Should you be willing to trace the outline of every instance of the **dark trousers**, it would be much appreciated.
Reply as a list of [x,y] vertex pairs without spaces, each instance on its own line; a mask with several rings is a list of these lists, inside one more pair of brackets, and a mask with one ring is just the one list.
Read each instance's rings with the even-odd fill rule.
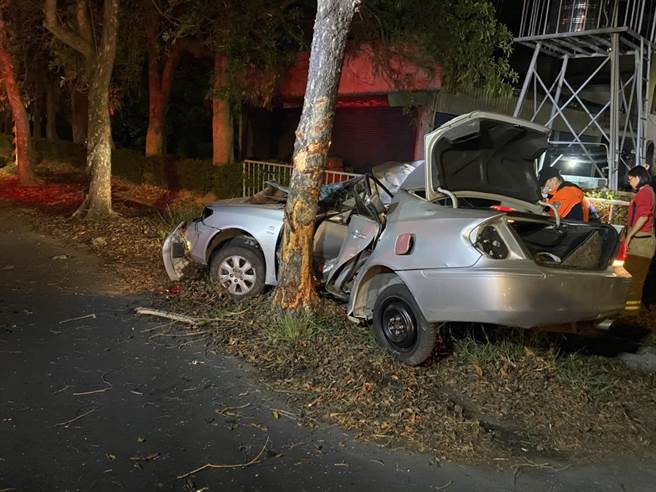
[[624,267],[632,276],[632,280],[625,306],[624,315],[635,315],[639,314],[641,307],[643,295],[643,289],[647,275],[650,269],[652,258],[629,254],[626,258]]

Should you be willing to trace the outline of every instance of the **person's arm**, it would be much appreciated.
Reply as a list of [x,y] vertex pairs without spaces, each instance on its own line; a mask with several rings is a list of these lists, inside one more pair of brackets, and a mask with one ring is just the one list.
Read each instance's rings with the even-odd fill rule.
[[628,232],[625,239],[627,246],[631,240],[640,230],[648,220],[648,216],[640,216]]

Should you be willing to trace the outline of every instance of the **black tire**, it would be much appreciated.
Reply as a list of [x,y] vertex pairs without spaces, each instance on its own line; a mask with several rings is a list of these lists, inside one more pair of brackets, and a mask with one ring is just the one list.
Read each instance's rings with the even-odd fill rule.
[[436,331],[434,326],[425,319],[411,293],[404,284],[394,284],[384,289],[379,295],[375,303],[373,311],[373,329],[375,337],[378,343],[389,351],[398,359],[404,363],[413,366],[419,365],[431,356],[436,342]]
[[234,300],[241,301],[252,298],[260,294],[265,286],[265,278],[266,270],[264,260],[260,251],[255,247],[245,244],[228,243],[213,254],[210,263],[209,277],[212,283],[218,291],[227,295]]

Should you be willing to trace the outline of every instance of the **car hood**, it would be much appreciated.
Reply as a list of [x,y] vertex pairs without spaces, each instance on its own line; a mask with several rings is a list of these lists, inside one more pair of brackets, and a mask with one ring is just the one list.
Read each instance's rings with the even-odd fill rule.
[[536,203],[542,199],[536,172],[535,160],[548,146],[549,129],[526,121],[491,113],[473,112],[454,119],[425,137],[425,155],[429,157],[430,166],[426,166],[426,194],[431,198],[439,193],[439,188],[454,192],[461,191],[471,191],[505,196],[531,203]]

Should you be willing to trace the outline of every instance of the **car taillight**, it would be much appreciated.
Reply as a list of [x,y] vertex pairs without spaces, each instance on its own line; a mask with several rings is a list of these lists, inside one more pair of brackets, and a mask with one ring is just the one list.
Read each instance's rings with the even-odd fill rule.
[[613,261],[612,266],[615,267],[623,267],[626,258],[627,252],[627,247],[625,241],[621,241],[619,245],[617,253]]
[[498,205],[493,205],[489,208],[499,211],[504,212],[512,212],[514,209],[510,207],[506,206]]
[[478,231],[474,245],[478,250],[487,256],[494,259],[504,259],[508,256],[509,252],[508,248],[503,241],[495,227],[489,225],[482,228]]

